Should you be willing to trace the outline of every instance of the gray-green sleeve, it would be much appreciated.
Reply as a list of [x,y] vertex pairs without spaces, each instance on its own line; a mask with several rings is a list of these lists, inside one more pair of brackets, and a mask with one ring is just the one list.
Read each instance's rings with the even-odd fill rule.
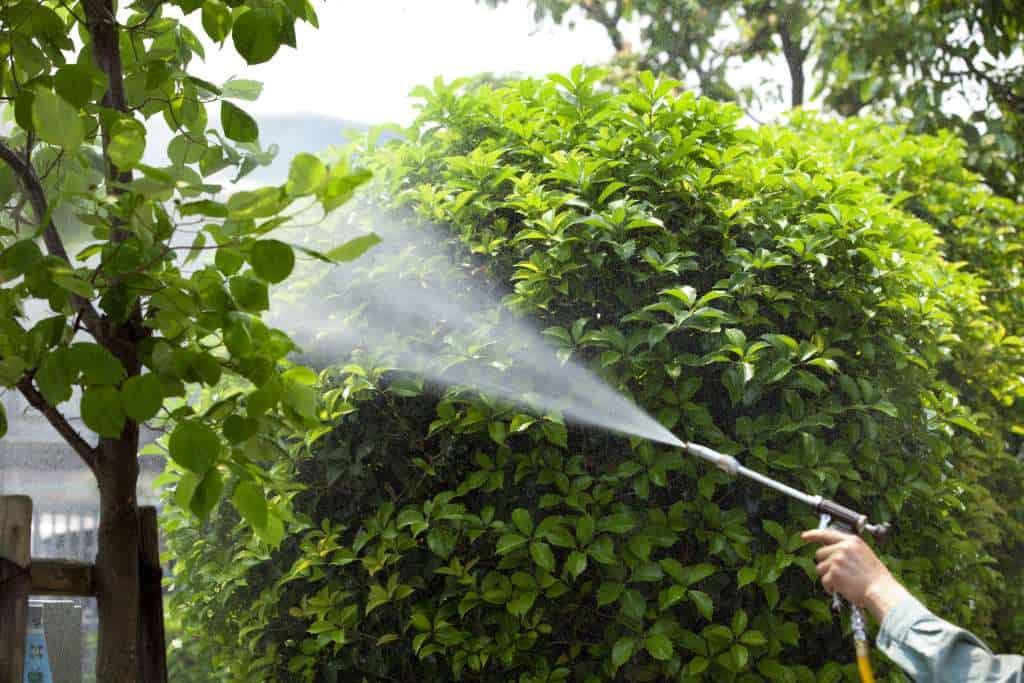
[[877,638],[878,648],[897,664],[917,683],[1024,683],[1024,657],[1017,655],[994,655],[982,641],[969,632],[938,618],[930,612],[916,598],[908,597],[885,616]]

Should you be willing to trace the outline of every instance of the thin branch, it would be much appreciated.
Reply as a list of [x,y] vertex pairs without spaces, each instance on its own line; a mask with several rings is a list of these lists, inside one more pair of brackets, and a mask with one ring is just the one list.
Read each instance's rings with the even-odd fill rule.
[[80,24],[85,25],[85,19],[74,12],[74,11],[65,0],[59,0],[59,4]]
[[45,416],[48,421],[64,438],[95,475],[97,471],[97,454],[96,449],[88,444],[85,440],[71,425],[63,414],[55,407],[49,404],[42,394],[37,390],[32,381],[32,377],[27,375],[18,382],[17,387],[29,404]]
[[[70,265],[71,261],[58,231],[49,214],[49,208],[43,187],[33,167],[25,162],[7,143],[0,139],[0,159],[7,164],[18,178],[40,223],[44,221],[43,240],[50,255],[58,257]],[[81,316],[86,327],[93,336],[98,340],[103,338],[103,326],[99,314],[88,300],[76,294],[70,294],[72,308]]]

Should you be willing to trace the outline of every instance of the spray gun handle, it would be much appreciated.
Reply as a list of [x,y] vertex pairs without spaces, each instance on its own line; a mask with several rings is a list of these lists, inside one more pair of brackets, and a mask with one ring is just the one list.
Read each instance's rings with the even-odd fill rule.
[[823,517],[828,515],[832,526],[848,533],[859,533],[868,532],[880,541],[891,531],[891,525],[887,523],[879,524],[870,524],[866,516],[831,500],[822,498],[816,505],[816,509]]
[[[850,532],[849,526],[842,522],[834,522],[832,515],[827,512],[821,512],[819,519],[818,529],[835,528],[846,533]],[[842,610],[842,600],[838,593],[835,592],[831,594],[831,608],[834,614],[839,615]]]

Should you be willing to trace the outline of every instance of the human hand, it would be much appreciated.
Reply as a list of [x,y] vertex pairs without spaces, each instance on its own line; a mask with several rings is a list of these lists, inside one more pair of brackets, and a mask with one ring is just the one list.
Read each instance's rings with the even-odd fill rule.
[[845,533],[832,529],[805,531],[801,536],[807,542],[824,544],[816,552],[815,557],[818,563],[816,569],[825,589],[830,592],[837,592],[854,605],[868,608],[878,621],[882,621],[889,610],[909,595],[908,591],[896,580],[867,544],[857,535]]

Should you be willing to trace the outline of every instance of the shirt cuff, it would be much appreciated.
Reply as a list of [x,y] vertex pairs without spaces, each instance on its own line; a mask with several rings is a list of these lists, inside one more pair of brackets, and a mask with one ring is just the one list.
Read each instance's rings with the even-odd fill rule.
[[881,625],[877,638],[878,648],[884,648],[893,643],[902,643],[905,639],[907,632],[917,623],[923,619],[932,618],[932,613],[918,600],[909,594],[904,600],[899,603],[887,613]]

